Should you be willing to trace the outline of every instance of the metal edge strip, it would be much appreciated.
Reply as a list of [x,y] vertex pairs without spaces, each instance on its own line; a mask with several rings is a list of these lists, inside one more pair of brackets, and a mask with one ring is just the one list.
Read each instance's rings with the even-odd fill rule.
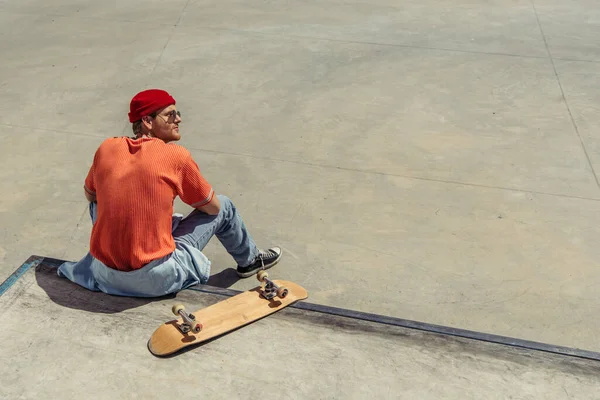
[[[515,338],[438,325],[369,313],[334,307],[310,303],[303,301],[299,301],[289,306],[289,307],[348,318],[362,320],[375,323],[395,326],[449,336],[453,336],[485,342],[526,349],[591,360],[600,361],[600,353],[596,352]],[[226,296],[233,296],[243,292],[237,290],[212,287],[207,288],[206,285],[196,285],[187,289],[210,294]]]
[[[432,324],[376,314],[316,304],[303,301],[298,301],[288,307],[315,312],[375,323],[395,326],[448,336],[452,336],[513,347],[556,354],[564,356],[600,361],[600,353],[596,352],[532,341],[451,327]],[[56,259],[32,256],[0,286],[0,296],[22,276],[29,269],[38,265],[43,262],[57,267],[65,261]],[[198,285],[185,289],[199,292],[230,297],[242,293],[242,291],[205,285]]]
[[19,267],[0,285],[0,297],[11,287],[17,282],[20,277],[26,273],[29,269],[37,267],[44,259],[44,257],[36,256],[31,256]]

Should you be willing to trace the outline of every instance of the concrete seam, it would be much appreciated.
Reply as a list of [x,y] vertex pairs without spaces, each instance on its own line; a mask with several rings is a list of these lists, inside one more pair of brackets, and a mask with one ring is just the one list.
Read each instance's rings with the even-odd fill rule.
[[183,15],[191,0],[188,0],[182,9],[178,19],[176,23],[173,26],[173,28],[158,58],[157,59],[156,63],[149,75],[149,82],[151,81],[155,71],[162,59],[163,55],[173,36],[180,22]]
[[[322,164],[303,162],[258,156],[247,154],[220,151],[205,148],[201,149],[188,146],[189,150],[194,151],[257,159],[276,162],[280,162],[327,169],[336,169],[344,171],[378,175],[433,182],[457,185],[470,187],[500,190],[521,193],[550,196],[569,199],[574,199],[592,201],[600,201],[600,198],[595,198],[569,195],[554,193],[513,188],[479,184],[415,176],[388,173],[377,171],[368,171],[357,169]],[[1,126],[25,128],[81,136],[101,138],[105,138],[107,136],[93,133],[75,132],[42,128],[11,124],[4,124],[0,123]]]
[[[88,206],[87,203],[85,208],[81,214],[78,222],[73,230],[67,243],[70,248],[72,244],[77,231],[81,225],[86,215],[88,215],[88,219],[89,217],[89,204]],[[66,255],[67,249],[66,249],[61,253],[61,257],[63,257]]]
[[552,54],[537,11],[534,0],[531,0],[531,4],[533,8],[543,40],[545,45],[549,60],[550,60],[558,86],[568,114],[588,163],[595,180],[598,188],[600,189],[600,181],[594,167],[576,122],[568,102],[556,67],[555,61]]
[[368,171],[357,169],[321,164],[288,160],[245,154],[219,151],[208,149],[200,149],[188,146],[187,148],[193,151],[204,152],[227,155],[231,156],[244,157],[269,161],[288,163],[299,165],[329,169],[336,169],[344,171],[378,175],[418,180],[464,186],[490,189],[549,196],[572,199],[595,201],[600,201],[600,198],[593,198],[554,193],[496,186],[439,179],[405,175],[380,172],[381,171]]
[[[138,20],[133,20],[117,18],[111,18],[90,16],[80,15],[70,15],[54,11],[48,11],[41,13],[34,12],[28,11],[16,11],[6,10],[0,5],[0,10],[4,12],[14,14],[26,16],[47,17],[55,18],[74,19],[115,22],[119,23],[134,24],[147,24],[148,21]],[[173,23],[161,22],[157,22],[156,25],[161,26],[173,26]]]
[[[355,40],[330,38],[315,36],[308,36],[272,33],[256,31],[251,29],[238,29],[234,28],[206,26],[200,29],[211,30],[217,30],[243,34],[249,34],[257,36],[274,37],[292,39],[297,39],[334,42],[352,44],[377,46],[414,49],[421,50],[427,50],[469,54],[524,58],[525,59],[546,59],[546,56],[537,56],[521,54],[517,54],[494,52],[489,52],[470,50],[434,47],[395,43],[390,43],[370,42]],[[594,63],[600,63],[600,60],[570,59],[563,59],[567,61],[574,61]],[[561,57],[556,60],[563,60]]]
[[180,25],[179,24],[184,14],[184,13],[188,6],[191,1],[192,0],[188,0],[183,8],[177,21],[175,25],[176,27]]
[[[486,52],[471,50],[467,50],[422,46],[406,44],[389,43],[369,42],[354,40],[328,38],[315,36],[289,35],[284,35],[277,33],[269,33],[257,31],[249,29],[240,29],[207,25],[200,29],[212,31],[217,30],[265,36],[274,36],[284,38],[292,38],[338,42],[342,43],[370,45],[417,49],[476,54],[491,55],[539,59],[544,59],[544,56],[536,56],[521,54]],[[102,21],[108,21],[139,24],[144,24],[146,21],[95,17],[85,16],[78,16],[76,18]],[[34,12],[25,11],[11,12],[15,14],[58,17],[61,18],[75,18],[72,16],[51,11],[43,14],[39,14]],[[554,60],[596,63],[600,63],[600,60],[579,59],[561,58],[559,57]],[[156,24],[162,26],[178,26],[181,20],[182,13],[175,25],[163,22]],[[187,7],[191,0],[188,0],[183,10]]]
[[66,134],[82,136],[93,137],[105,138],[107,136],[103,134],[92,133],[80,132],[75,132],[57,129],[42,128],[31,126],[12,124],[0,123],[0,126],[15,128],[24,128],[34,130],[36,130]]

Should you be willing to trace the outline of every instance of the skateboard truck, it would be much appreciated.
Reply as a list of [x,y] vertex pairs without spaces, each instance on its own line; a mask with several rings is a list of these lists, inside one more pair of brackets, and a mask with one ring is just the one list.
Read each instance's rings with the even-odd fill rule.
[[284,287],[280,287],[268,278],[268,272],[262,270],[257,273],[257,278],[260,282],[264,282],[265,284],[264,290],[260,293],[264,298],[270,300],[277,296],[278,296],[282,299],[286,297],[288,293],[288,289]]
[[188,314],[184,311],[184,306],[180,304],[177,304],[172,307],[172,311],[174,315],[180,316],[183,320],[183,324],[177,324],[177,328],[183,333],[185,334],[191,331],[194,333],[199,333],[202,329],[202,324],[195,321],[195,317],[192,313]]

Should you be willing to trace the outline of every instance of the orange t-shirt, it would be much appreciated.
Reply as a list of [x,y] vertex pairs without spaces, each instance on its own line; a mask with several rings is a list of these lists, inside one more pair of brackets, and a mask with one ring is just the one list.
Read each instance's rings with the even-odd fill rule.
[[193,207],[206,205],[213,199],[214,192],[210,184],[205,180],[190,153],[184,148],[173,143],[167,144],[156,138],[133,139],[126,137],[105,139],[96,152],[93,163],[85,180],[85,189],[90,193],[96,195],[97,205],[97,219],[92,229],[89,253],[109,267],[125,271],[139,269],[149,262],[174,252],[175,245],[171,230],[174,199],[177,195],[187,204]]

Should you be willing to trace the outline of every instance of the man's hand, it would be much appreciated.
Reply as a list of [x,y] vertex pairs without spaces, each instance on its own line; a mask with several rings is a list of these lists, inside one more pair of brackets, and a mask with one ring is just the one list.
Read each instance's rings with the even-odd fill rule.
[[209,215],[218,215],[219,212],[221,207],[220,202],[216,194],[215,194],[209,203],[205,205],[200,207],[195,207],[199,210]]

